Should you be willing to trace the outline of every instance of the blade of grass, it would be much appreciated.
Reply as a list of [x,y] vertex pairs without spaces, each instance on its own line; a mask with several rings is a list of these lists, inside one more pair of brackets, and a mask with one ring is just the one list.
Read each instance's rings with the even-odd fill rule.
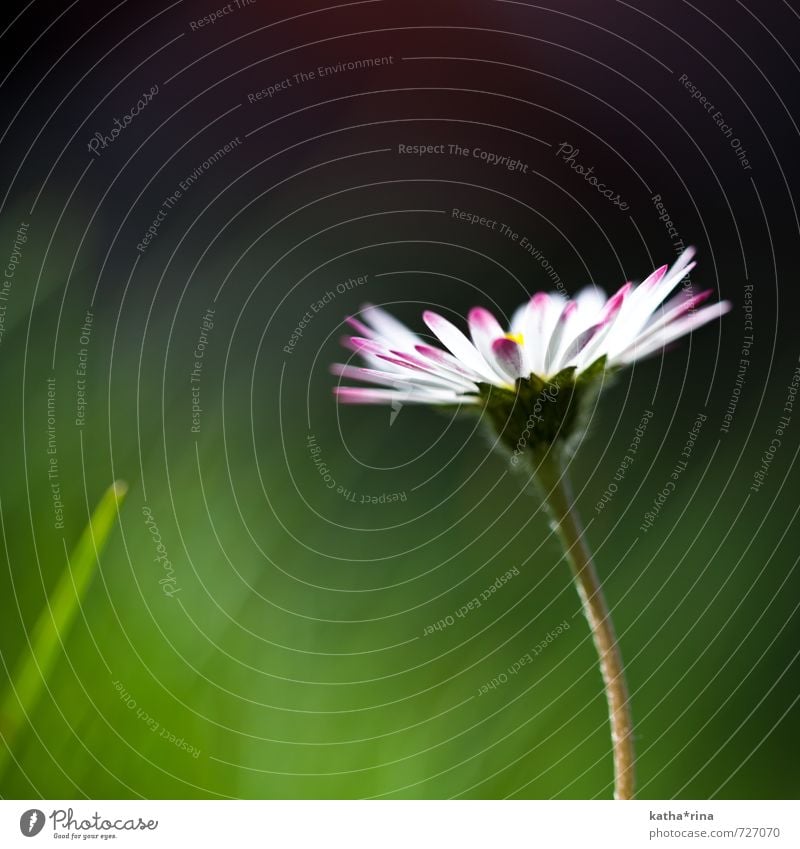
[[41,697],[46,682],[55,665],[96,570],[98,559],[114,526],[120,506],[127,491],[127,484],[118,480],[105,492],[77,543],[57,584],[51,593],[30,634],[28,648],[23,653],[8,690],[0,703],[0,732],[5,745],[0,746],[0,775],[4,770],[15,742]]

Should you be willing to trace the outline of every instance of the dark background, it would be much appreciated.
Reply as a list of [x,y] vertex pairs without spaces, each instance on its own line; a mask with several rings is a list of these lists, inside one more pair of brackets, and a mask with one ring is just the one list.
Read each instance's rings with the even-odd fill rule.
[[[126,479],[131,489],[73,630],[0,780],[5,797],[600,797],[610,795],[611,765],[603,693],[587,628],[538,501],[469,421],[412,408],[337,408],[330,395],[344,317],[366,300],[386,306],[422,333],[421,310],[431,305],[456,320],[477,303],[506,316],[533,291],[554,288],[554,273],[571,293],[591,281],[611,291],[677,255],[652,198],[659,194],[682,240],[699,250],[692,282],[733,302],[732,312],[671,351],[631,368],[602,396],[571,470],[629,668],[643,798],[796,797],[798,790],[797,408],[758,492],[749,489],[775,433],[797,363],[798,6],[787,2],[465,2],[252,3],[195,32],[189,23],[219,8],[205,3],[81,2],[10,7],[3,31],[0,257],[6,265],[20,221],[30,225],[7,305],[0,357],[3,398],[0,458],[2,657],[7,691],[34,624],[98,498],[113,479]],[[55,529],[47,476],[46,379],[57,378],[56,429],[66,527]],[[381,55],[394,63],[313,80],[250,104],[247,95],[301,71]],[[527,174],[513,173],[469,157],[399,155],[398,144],[443,144],[485,149],[527,162]],[[238,135],[243,143],[207,170],[170,211],[144,254],[136,248],[166,197],[213,152]],[[706,416],[687,468],[651,529],[641,531],[642,519],[668,479],[699,413]],[[76,365],[86,309],[93,311],[86,426],[75,426]],[[200,433],[192,432],[190,377],[203,314],[216,310],[202,367]],[[565,620],[571,624],[534,662],[490,694],[476,693]],[[86,147],[155,84],[159,94],[97,158]],[[556,155],[565,141],[630,206],[614,206]],[[634,463],[605,509],[596,510],[646,410],[654,411]],[[166,596],[141,507],[156,516],[180,592]],[[452,219],[454,207],[504,221],[536,246],[535,257],[497,233]],[[363,274],[369,279],[316,312],[290,355],[283,348],[309,306],[343,280]],[[450,615],[514,566],[520,572],[478,610],[425,637],[425,628]],[[117,680],[141,709],[186,746],[163,739],[120,700]],[[738,383],[749,284],[754,336],[749,366]],[[331,477],[350,497],[326,486],[306,446],[313,433]],[[747,170],[714,118],[716,111],[746,152]],[[709,113],[679,80],[684,74],[715,107]],[[739,399],[727,433],[721,428],[734,391]]]

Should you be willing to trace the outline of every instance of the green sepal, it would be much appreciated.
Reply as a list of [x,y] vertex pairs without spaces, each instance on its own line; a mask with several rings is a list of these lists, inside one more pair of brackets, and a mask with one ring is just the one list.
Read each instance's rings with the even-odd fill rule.
[[517,380],[513,389],[507,389],[486,383],[479,384],[483,411],[502,444],[514,455],[518,456],[529,451],[537,452],[556,444],[569,447],[579,439],[584,430],[586,415],[604,381],[611,372],[606,366],[606,356],[601,356],[579,374],[573,365],[546,379],[536,374]]

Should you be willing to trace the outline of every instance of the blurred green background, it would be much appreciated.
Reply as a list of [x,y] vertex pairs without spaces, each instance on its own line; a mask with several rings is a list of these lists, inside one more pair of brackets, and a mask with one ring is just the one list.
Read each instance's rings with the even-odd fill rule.
[[[499,218],[529,237],[572,293],[591,280],[611,291],[676,255],[649,196],[660,191],[686,239],[701,248],[694,282],[734,301],[733,313],[662,357],[635,366],[604,392],[570,470],[626,659],[636,728],[642,798],[792,798],[798,795],[797,421],[792,421],[759,492],[748,489],[774,434],[799,354],[789,323],[798,299],[790,273],[796,238],[776,162],[795,180],[786,116],[770,101],[762,106],[777,154],[720,78],[675,41],[658,56],[677,70],[686,66],[741,127],[758,165],[753,184],[689,96],[675,88],[669,102],[716,165],[711,170],[688,138],[665,135],[657,148],[609,122],[617,107],[674,133],[672,121],[644,92],[665,84],[658,66],[620,57],[626,77],[598,69],[616,36],[601,37],[597,60],[564,69],[562,52],[498,36],[404,30],[404,26],[461,24],[451,3],[422,11],[389,5],[364,12],[358,26],[398,28],[327,54],[324,45],[269,72],[257,68],[203,98],[125,165],[139,143],[198,90],[281,45],[354,30],[354,19],[332,16],[269,32],[222,51],[166,87],[161,114],[139,120],[70,195],[87,153],[71,147],[40,199],[35,195],[73,124],[60,112],[10,195],[0,222],[2,255],[9,254],[20,220],[32,223],[13,285],[0,352],[4,423],[0,445],[2,688],[7,693],[34,626],[97,502],[114,479],[130,488],[73,628],[0,777],[3,797],[446,797],[609,798],[612,776],[604,694],[591,641],[558,547],[525,476],[512,473],[475,421],[415,408],[336,408],[328,365],[342,358],[343,319],[365,301],[381,303],[422,333],[420,312],[431,305],[453,318],[479,303],[506,316],[532,292],[554,286],[542,262],[498,234],[453,220],[453,207]],[[247,92],[316,61],[376,54],[420,55],[447,45],[449,54],[537,66],[540,74],[407,63],[367,79],[337,81],[258,114],[245,106],[228,122],[202,129]],[[446,90],[383,95],[376,104],[331,103],[260,133],[209,171],[165,222],[145,254],[135,248],[169,190],[227,139],[295,109],[364,89],[433,85],[431,76]],[[519,155],[532,165],[526,178],[453,158],[409,161],[396,155],[397,144],[451,141]],[[502,27],[583,49],[596,31],[589,24],[502,7]],[[552,155],[566,137],[632,202],[629,214],[618,212]],[[222,41],[218,32],[200,46],[183,42],[113,95],[118,111],[150,78],[162,80]],[[748,279],[755,284],[755,345],[729,432],[720,431],[737,381]],[[685,471],[651,529],[640,528],[701,412],[707,416]],[[47,380],[52,376],[64,529],[56,528],[48,473]],[[115,59],[114,80],[185,22],[185,14]],[[597,509],[647,409],[654,411],[635,457],[605,509]],[[565,621],[571,626],[507,683],[477,694]],[[201,370],[199,432],[193,431],[191,374],[202,334],[207,336]],[[76,426],[78,351],[87,348],[86,425]],[[633,15],[620,30],[653,46],[661,30]],[[304,314],[331,289],[336,296],[313,316],[290,354],[284,348]],[[462,618],[455,613],[513,567],[520,572]],[[531,100],[537,107],[474,93],[481,88]],[[87,309],[94,313],[90,342],[80,341]],[[339,293],[335,284],[365,275],[366,283]],[[751,98],[757,81],[746,76],[738,90]],[[591,19],[591,7],[576,2],[569,10]],[[466,23],[488,26],[485,9]],[[82,131],[111,122],[95,115]],[[61,82],[47,82],[55,103]]]

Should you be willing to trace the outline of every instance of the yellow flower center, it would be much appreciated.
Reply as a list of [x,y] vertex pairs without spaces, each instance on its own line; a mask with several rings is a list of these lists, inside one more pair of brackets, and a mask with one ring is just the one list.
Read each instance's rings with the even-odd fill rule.
[[515,342],[521,346],[524,344],[524,337],[522,333],[506,333],[505,338],[509,339]]

